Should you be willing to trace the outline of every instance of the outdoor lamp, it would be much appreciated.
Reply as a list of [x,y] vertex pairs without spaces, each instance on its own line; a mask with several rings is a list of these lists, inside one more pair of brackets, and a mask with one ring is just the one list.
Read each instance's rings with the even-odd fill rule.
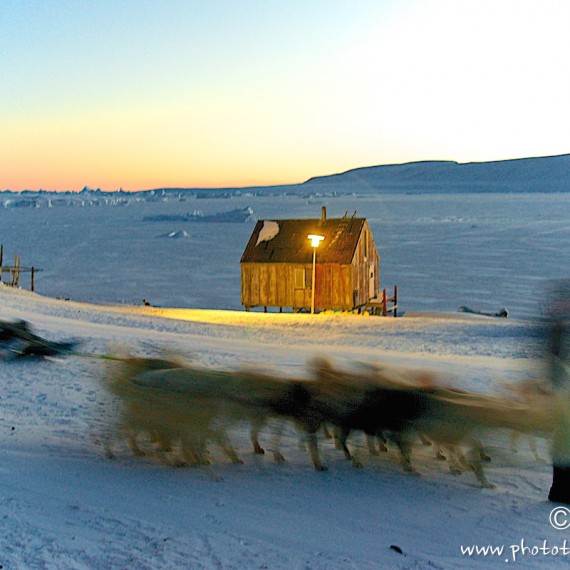
[[311,314],[314,314],[315,304],[315,286],[316,264],[316,251],[320,244],[325,238],[324,236],[314,234],[310,234],[306,237],[311,241],[311,245],[313,248],[312,281],[311,302]]

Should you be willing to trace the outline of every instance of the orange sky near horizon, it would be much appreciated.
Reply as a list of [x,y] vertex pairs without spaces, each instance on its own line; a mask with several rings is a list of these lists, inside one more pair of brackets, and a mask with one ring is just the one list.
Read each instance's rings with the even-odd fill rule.
[[283,4],[221,0],[209,4],[174,0],[162,5],[151,0],[85,3],[49,0],[38,4],[7,0],[0,14],[0,71],[4,80],[0,95],[0,190],[80,190],[85,186],[107,190],[137,190],[167,187],[239,187],[301,183],[311,177],[336,173],[358,167],[426,160],[485,161],[570,153],[569,75],[565,73],[570,37],[565,28],[570,18],[570,3],[560,0],[487,0],[459,2],[452,0],[366,0],[353,4],[338,0],[293,1]]

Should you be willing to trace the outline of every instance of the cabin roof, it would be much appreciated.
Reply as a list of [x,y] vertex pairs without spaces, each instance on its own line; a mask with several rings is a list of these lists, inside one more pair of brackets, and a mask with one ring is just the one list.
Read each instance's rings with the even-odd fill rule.
[[[241,263],[312,263],[313,249],[307,235],[312,234],[318,234],[325,237],[318,248],[317,255],[318,263],[330,263],[351,264],[360,235],[366,221],[365,218],[344,218],[310,219],[258,220],[241,259]],[[259,235],[266,222],[273,224],[278,223],[279,232],[272,238],[258,242]]]

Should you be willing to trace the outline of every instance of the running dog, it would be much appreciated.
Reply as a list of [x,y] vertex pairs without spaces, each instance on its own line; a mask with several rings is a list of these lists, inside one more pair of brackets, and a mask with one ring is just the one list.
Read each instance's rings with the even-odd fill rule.
[[[374,438],[387,433],[399,449],[404,470],[413,471],[411,460],[412,440],[420,434],[424,434],[438,446],[448,451],[451,471],[456,474],[467,468],[473,471],[483,487],[492,487],[485,477],[482,463],[491,459],[484,453],[480,440],[481,435],[490,430],[503,429],[525,429],[531,431],[542,428],[548,420],[545,408],[515,402],[510,399],[471,393],[440,386],[428,374],[410,372],[408,378],[403,379],[406,373],[385,367],[365,372],[340,370],[325,359],[317,361],[314,368],[321,391],[315,398],[315,404],[319,409],[321,419],[339,427],[339,440],[346,457],[357,466],[362,465],[350,452],[345,441],[352,430],[360,430]],[[465,447],[471,451],[467,457],[464,451]]]
[[[136,456],[145,454],[136,441],[143,433],[158,446],[159,451],[171,458],[173,448],[178,447],[179,457],[174,459],[174,464],[207,464],[207,442],[217,443],[234,463],[241,463],[227,436],[227,429],[245,420],[250,423],[252,441],[255,453],[265,453],[258,440],[259,432],[271,418],[297,419],[304,427],[311,423],[301,411],[307,397],[301,381],[279,378],[250,371],[225,371],[185,365],[173,361],[143,358],[122,360],[120,367],[107,375],[107,388],[122,401],[122,411],[116,429]],[[283,461],[276,437],[273,454],[276,461]]]

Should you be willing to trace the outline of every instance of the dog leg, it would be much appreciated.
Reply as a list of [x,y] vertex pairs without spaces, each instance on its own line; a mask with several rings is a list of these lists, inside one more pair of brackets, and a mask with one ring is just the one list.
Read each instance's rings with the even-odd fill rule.
[[194,448],[196,453],[197,459],[197,465],[212,465],[208,457],[208,450],[205,439],[206,438],[202,437],[197,439],[196,443]]
[[477,453],[481,461],[489,462],[492,460],[490,456],[485,453],[482,443],[478,440],[474,440],[473,443],[473,447],[474,449]]
[[197,459],[194,455],[190,453],[188,449],[183,450],[179,456],[176,454],[168,454],[165,460],[166,464],[176,468],[182,468],[190,466],[197,466],[198,464]]
[[377,433],[377,439],[379,446],[379,451],[383,453],[388,453],[387,440],[382,431],[381,431]]
[[333,431],[333,438],[335,449],[339,449],[338,450],[342,449],[342,445],[340,439],[340,429],[334,426]]
[[204,463],[201,456],[200,443],[195,441],[186,434],[181,437],[180,444],[180,457],[171,455],[171,464],[175,467],[197,466]]
[[195,433],[195,430],[186,430],[180,436],[180,457],[174,456],[171,464],[177,467],[191,466],[196,467],[201,465],[206,466],[211,464],[208,458],[208,451],[204,434],[199,433]]
[[115,460],[117,457],[114,450],[117,443],[117,436],[112,433],[111,429],[107,428],[100,436],[93,435],[93,442],[97,445],[102,447],[104,456],[108,459]]
[[319,455],[317,437],[316,432],[307,434],[307,440],[309,451],[310,456],[313,462],[314,466],[317,471],[326,471],[327,469],[322,463]]
[[443,461],[447,460],[447,458],[443,451],[443,450],[442,446],[438,444],[436,450],[435,458],[441,461]]
[[[371,434],[366,434],[366,438],[369,454],[375,456],[379,456],[380,452],[384,453],[388,451],[387,445],[387,441],[382,432],[383,431],[378,431],[375,436],[369,435]],[[376,448],[375,442],[379,443],[378,444],[378,451]]]
[[176,448],[169,442],[168,446],[164,447],[157,447],[154,453],[155,457],[159,460],[160,463],[176,467],[185,467],[189,465],[196,465],[197,463],[195,455],[191,454],[188,448],[189,446],[182,440]]
[[150,438],[152,443],[156,444],[158,450],[167,453],[172,452],[172,442],[169,436],[155,429],[150,431]]
[[104,456],[108,459],[114,460],[118,458],[115,453],[114,448],[116,442],[114,438],[109,434],[105,434],[105,436],[100,440],[95,438],[95,443],[101,445],[103,449]]
[[391,435],[394,442],[397,446],[400,451],[401,457],[401,463],[404,471],[410,473],[418,474],[414,469],[411,463],[411,445],[409,439],[401,434],[395,433]]
[[224,433],[218,432],[213,434],[213,439],[220,447],[231,461],[232,463],[237,464],[243,464],[243,462],[238,456],[235,450]]
[[255,424],[251,426],[253,427],[252,428],[250,433],[255,455],[256,454],[263,454],[266,452],[265,451],[261,446],[258,439],[259,435],[259,425]]
[[127,437],[127,444],[129,448],[134,455],[138,457],[143,457],[146,455],[144,451],[138,446],[136,439],[136,434],[132,433],[130,433]]
[[346,459],[350,460],[356,468],[362,468],[363,466],[361,462],[353,455],[350,452],[347,446],[346,441],[350,431],[345,428],[341,428],[339,435],[340,448],[343,450]]
[[478,462],[471,462],[468,464],[470,469],[474,472],[477,479],[481,484],[483,488],[492,489],[496,487],[496,486],[488,481],[484,473],[482,465]]
[[463,471],[460,466],[464,466],[473,472],[483,488],[491,489],[496,487],[487,480],[481,463],[480,452],[480,448],[476,446],[473,449],[471,453],[475,455],[475,459],[468,460],[462,452],[455,446],[449,446],[449,448],[452,452],[450,458],[450,469],[452,469],[452,461],[457,464],[456,471],[451,470],[453,474],[459,474]]
[[539,456],[537,448],[536,443],[533,437],[529,436],[528,435],[528,439],[529,447],[535,458],[537,462],[544,462],[547,461]]
[[432,445],[432,441],[424,435],[423,434],[419,434],[419,437],[422,444],[426,446],[430,446]]
[[377,456],[379,455],[379,451],[375,449],[375,437],[371,435],[367,434],[366,433],[366,438],[369,454],[373,456]]
[[106,443],[103,446],[104,451],[104,455],[107,459],[114,460],[118,458],[110,446]]
[[243,462],[239,457],[236,452],[234,448],[229,443],[221,446],[223,450],[231,461],[235,464],[243,464]]
[[451,474],[456,475],[461,475],[466,468],[469,468],[469,465],[464,455],[460,449],[456,445],[448,444],[441,447],[448,451],[447,457],[449,461],[449,469]]
[[280,463],[285,462],[285,458],[280,451],[281,444],[281,440],[283,429],[283,424],[280,422],[273,432],[272,437],[272,450],[273,457],[275,462],[279,462]]

